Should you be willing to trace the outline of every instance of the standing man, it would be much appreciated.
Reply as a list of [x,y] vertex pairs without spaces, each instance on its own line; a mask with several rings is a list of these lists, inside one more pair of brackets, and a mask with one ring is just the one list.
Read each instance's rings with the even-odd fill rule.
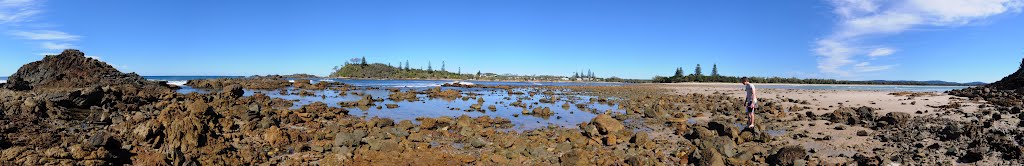
[[754,113],[757,107],[757,102],[756,90],[755,86],[750,83],[749,82],[749,78],[747,77],[741,77],[743,86],[744,85],[746,94],[745,103],[745,105],[749,119],[748,128],[753,128],[754,126],[754,121],[755,117]]

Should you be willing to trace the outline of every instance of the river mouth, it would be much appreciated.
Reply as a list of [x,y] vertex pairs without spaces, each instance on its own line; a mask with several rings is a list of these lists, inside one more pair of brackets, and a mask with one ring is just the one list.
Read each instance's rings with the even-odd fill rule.
[[[513,125],[509,130],[522,131],[550,127],[576,128],[577,124],[591,121],[597,114],[606,112],[621,113],[626,113],[612,102],[582,93],[551,87],[522,87],[506,89],[498,88],[434,87],[389,87],[360,86],[347,88],[329,88],[322,90],[299,89],[292,87],[276,90],[263,90],[245,89],[244,96],[251,96],[258,93],[274,98],[279,98],[293,102],[293,106],[288,109],[298,109],[305,105],[321,102],[331,107],[339,107],[348,110],[348,114],[366,119],[370,119],[374,117],[383,118],[389,118],[396,121],[409,120],[416,122],[417,117],[456,117],[464,115],[475,117],[488,116],[492,118],[502,118],[510,120]],[[432,97],[422,92],[431,90],[437,88],[442,91],[454,90],[459,92],[458,97]],[[390,93],[397,92],[417,93],[414,100],[388,100]],[[357,102],[367,97],[375,99],[368,106],[346,106],[345,102]],[[177,91],[181,93],[209,93],[210,90],[190,88],[186,86]],[[539,115],[532,112],[536,110],[550,110],[551,115]]]

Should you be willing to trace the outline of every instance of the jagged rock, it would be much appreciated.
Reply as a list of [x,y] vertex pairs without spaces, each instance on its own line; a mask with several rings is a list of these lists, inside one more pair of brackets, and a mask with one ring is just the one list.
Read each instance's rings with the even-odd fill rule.
[[739,133],[737,129],[732,125],[731,125],[726,122],[717,121],[713,121],[708,123],[708,129],[715,131],[720,135],[723,136],[727,136],[734,139],[739,137]]
[[776,165],[794,165],[797,160],[801,160],[807,157],[806,151],[804,147],[798,145],[792,146],[786,146],[780,149],[774,154],[768,157],[769,164]]
[[97,148],[105,146],[110,142],[111,142],[111,135],[106,132],[101,131],[89,137],[87,146],[88,145],[93,148]]
[[1005,77],[1000,80],[987,85],[985,87],[993,88],[999,90],[1018,90],[1024,89],[1024,58],[1017,71]]
[[829,118],[828,120],[835,123],[840,123],[848,125],[853,125],[862,124],[870,126],[874,126],[874,108],[866,107],[860,107],[855,109],[848,107],[842,107],[830,113],[825,115]]
[[233,98],[241,97],[244,93],[242,86],[238,85],[227,85],[229,86],[225,86],[220,92],[220,93]]
[[246,89],[272,90],[285,88],[293,84],[283,77],[270,75],[272,76],[255,76],[240,78],[225,78],[211,79],[189,80],[185,85],[195,88],[208,89],[221,89],[230,85],[239,85]]
[[591,165],[590,162],[590,157],[593,157],[592,156],[588,151],[582,150],[574,150],[570,152],[565,154],[560,157],[560,161],[565,165],[574,165],[578,166],[587,165]]
[[614,133],[624,129],[625,128],[623,124],[609,115],[605,114],[600,114],[593,118],[592,121],[601,132],[605,134],[610,133]]
[[362,138],[367,136],[367,135],[366,131],[362,130],[354,130],[356,131],[346,132],[341,132],[336,134],[334,140],[334,145],[337,146],[346,146],[350,147],[357,146],[359,145]]
[[164,82],[150,81],[134,73],[123,73],[108,64],[93,58],[86,57],[84,53],[78,50],[72,49],[68,49],[57,55],[48,55],[41,60],[23,65],[19,70],[9,77],[7,82],[4,86],[4,88],[15,90],[34,90],[38,89],[59,90],[71,90],[75,88],[85,88],[110,85],[121,85],[130,86],[151,91],[165,91],[173,89]]
[[718,152],[712,148],[701,148],[698,152],[692,153],[691,160],[697,161],[693,163],[698,166],[725,166],[725,158]]
[[910,119],[911,119],[911,115],[907,113],[901,112],[892,112],[888,113],[884,116],[880,118],[879,117],[879,121],[883,121],[885,125],[886,126],[878,125],[881,127],[901,127],[906,126]]

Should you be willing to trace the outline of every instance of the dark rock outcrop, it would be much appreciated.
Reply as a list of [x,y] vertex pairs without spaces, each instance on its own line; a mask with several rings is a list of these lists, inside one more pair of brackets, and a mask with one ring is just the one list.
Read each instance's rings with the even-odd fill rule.
[[1019,92],[1024,90],[1024,60],[1022,60],[1019,69],[1013,73],[1005,77],[998,81],[985,86],[986,87],[993,88],[999,90],[1015,90]]
[[167,90],[172,88],[164,82],[149,81],[134,73],[123,73],[106,63],[92,58],[86,57],[84,53],[78,50],[68,49],[57,55],[48,55],[42,60],[30,63],[23,66],[15,73],[8,78],[8,83],[2,87],[13,90],[69,90],[77,88],[85,88],[97,86],[120,85],[128,85],[143,89],[156,90]]
[[996,106],[1007,107],[1020,107],[1024,106],[1024,99],[1020,94],[1024,93],[1024,62],[1022,62],[1020,68],[1013,73],[996,82],[987,85],[962,89],[947,91],[948,94],[964,97],[983,99]]

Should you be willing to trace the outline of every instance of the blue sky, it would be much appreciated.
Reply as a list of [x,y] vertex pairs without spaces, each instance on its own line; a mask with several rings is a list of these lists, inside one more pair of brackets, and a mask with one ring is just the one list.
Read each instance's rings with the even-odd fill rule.
[[577,0],[399,1],[394,0],[350,1],[68,1],[0,0],[0,75],[12,74],[23,64],[41,59],[41,54],[58,53],[64,48],[76,48],[111,64],[123,71],[149,75],[238,75],[307,73],[325,76],[334,67],[351,58],[365,56],[369,61],[395,64],[408,60],[415,67],[426,67],[429,60],[437,69],[443,60],[451,72],[461,67],[463,72],[571,75],[573,71],[592,69],[598,76],[646,79],[656,75],[671,75],[677,66],[689,73],[700,63],[708,73],[712,64],[717,64],[724,75],[830,78],[857,80],[902,80],[995,81],[1015,70],[1024,54],[1024,20],[1020,13],[1023,0],[899,0],[703,1],[651,0],[639,1]]

